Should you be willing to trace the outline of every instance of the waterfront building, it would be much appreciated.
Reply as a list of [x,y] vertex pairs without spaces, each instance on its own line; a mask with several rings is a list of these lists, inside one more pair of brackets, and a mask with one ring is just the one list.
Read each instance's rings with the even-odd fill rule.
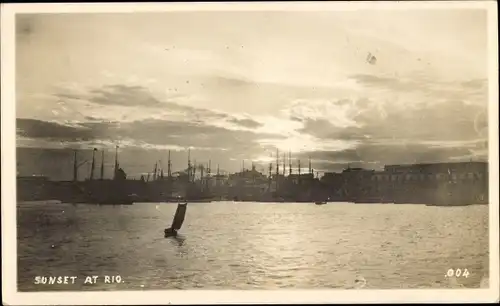
[[321,181],[327,193],[332,200],[339,200],[355,202],[396,203],[418,203],[448,205],[454,205],[480,203],[488,203],[488,162],[455,162],[453,163],[434,163],[399,165],[388,165],[381,171],[359,168],[348,168],[339,173],[325,173]]
[[411,203],[442,204],[450,203],[457,204],[487,203],[488,199],[488,163],[484,162],[457,162],[453,163],[434,163],[403,165],[389,165],[385,166],[383,171],[374,171],[368,182],[366,179],[362,185],[366,186],[366,193],[362,194],[362,198],[380,198],[380,201],[388,201],[396,203]]

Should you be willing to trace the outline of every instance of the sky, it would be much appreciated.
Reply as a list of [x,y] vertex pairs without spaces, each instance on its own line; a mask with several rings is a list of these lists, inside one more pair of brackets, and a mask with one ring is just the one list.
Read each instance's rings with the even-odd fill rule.
[[147,13],[47,14],[23,14],[16,17],[16,103],[17,147],[49,152],[63,148],[104,149],[110,166],[115,146],[119,145],[122,166],[131,176],[150,171],[157,159],[166,163],[167,151],[171,149],[174,170],[184,168],[187,161],[187,148],[191,149],[191,157],[201,163],[213,162],[226,171],[240,171],[244,159],[248,169],[252,161],[264,172],[270,160],[276,160],[276,149],[292,155],[294,169],[299,158],[306,169],[309,156],[316,171],[339,171],[348,165],[377,169],[387,164],[487,160],[487,120],[488,90],[487,11],[478,9],[422,10],[394,11],[385,10],[304,12],[254,11],[202,11]]

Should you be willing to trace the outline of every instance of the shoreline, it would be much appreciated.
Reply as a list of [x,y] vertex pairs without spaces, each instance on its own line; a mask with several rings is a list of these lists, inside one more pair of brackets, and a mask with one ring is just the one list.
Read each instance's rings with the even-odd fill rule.
[[[109,204],[87,203],[69,203],[58,200],[39,200],[35,201],[17,201],[17,206],[28,205],[59,205],[63,204],[80,205],[107,206],[128,206],[133,205],[156,204],[156,205],[163,204],[175,204],[187,202],[189,204],[208,204],[224,202],[225,203],[232,203],[236,205],[239,203],[266,204],[279,204],[283,205],[290,204],[306,204],[310,205],[315,203],[314,201],[308,202],[291,202],[269,201],[239,201],[225,200],[203,201],[170,201],[148,202],[135,202],[131,204]],[[456,204],[444,204],[422,203],[395,203],[391,202],[387,203],[363,202],[337,201],[329,201],[329,202],[316,206],[341,204],[364,205],[422,205],[426,206],[449,207],[478,206],[489,206],[491,203],[478,203]]]

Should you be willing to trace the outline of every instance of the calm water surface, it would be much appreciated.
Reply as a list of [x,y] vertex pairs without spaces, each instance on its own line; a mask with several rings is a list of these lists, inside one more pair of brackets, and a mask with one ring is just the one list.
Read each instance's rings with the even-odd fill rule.
[[[189,203],[185,222],[177,239],[163,237],[163,228],[170,226],[177,204],[135,204],[131,206],[107,206],[56,204],[18,204],[18,291],[47,290],[188,289],[201,288],[205,289],[354,288],[382,289],[389,288],[436,288],[477,287],[488,277],[488,206],[446,207],[431,207],[422,205],[346,204],[331,203],[320,206],[309,203],[248,203],[216,202],[216,203]],[[74,285],[34,285],[35,276],[66,276],[79,276]],[[470,274],[468,278],[444,277],[449,268],[467,269]],[[103,275],[120,275],[124,282],[117,284],[103,284]],[[83,284],[85,276],[96,275],[101,277],[95,285]]]

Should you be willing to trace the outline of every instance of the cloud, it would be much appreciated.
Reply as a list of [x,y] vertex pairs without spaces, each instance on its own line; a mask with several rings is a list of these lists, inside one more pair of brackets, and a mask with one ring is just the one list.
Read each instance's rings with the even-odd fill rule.
[[[356,81],[355,82],[372,90],[386,91],[386,94],[415,94],[420,97],[432,97],[435,99],[458,99],[468,101],[487,103],[487,88],[488,80],[484,78],[476,79],[468,79],[455,81],[453,80],[440,80],[427,74],[415,73],[407,75],[390,75],[360,74],[351,75],[349,78]],[[406,103],[411,103],[414,101],[409,101]]]
[[[355,123],[344,127],[333,124],[336,121],[326,117],[306,118],[302,119],[304,125],[299,132],[307,133],[321,139],[335,139],[358,140],[368,139],[382,141],[386,139],[394,139],[404,141],[414,141],[433,140],[440,141],[486,139],[487,125],[486,109],[482,106],[473,104],[468,104],[460,100],[450,100],[428,104],[421,103],[413,106],[380,104],[364,98],[364,100],[354,100],[349,102],[353,109],[345,114]],[[339,103],[332,102],[332,108],[338,107]],[[346,103],[345,100],[339,104]]]
[[84,141],[89,142],[90,145],[95,144],[103,145],[107,142],[110,147],[117,143],[122,143],[131,146],[138,146],[146,149],[155,148],[160,149],[166,146],[202,148],[210,148],[214,150],[231,150],[238,153],[255,151],[259,149],[258,140],[262,138],[281,139],[281,135],[261,133],[241,130],[233,130],[201,123],[185,122],[174,122],[159,120],[150,120],[127,122],[82,122],[69,126],[56,123],[30,119],[17,119],[18,135],[26,138],[39,139],[45,141],[76,143]]
[[173,121],[187,121],[203,123],[208,121],[212,125],[222,126],[228,128],[236,127],[255,128],[262,126],[260,122],[239,114],[231,114],[206,108],[192,106],[187,104],[195,104],[197,97],[175,94],[164,94],[162,99],[157,97],[158,93],[154,94],[142,86],[118,84],[105,86],[100,88],[82,89],[76,90],[67,88],[55,94],[59,101],[59,109],[53,110],[68,117],[72,113],[81,115],[81,119],[86,120],[117,121],[126,122],[154,119]]
[[82,141],[93,139],[96,137],[94,130],[81,126],[70,126],[57,123],[44,121],[35,119],[30,119],[18,118],[16,122],[17,135],[30,138],[37,138],[58,141],[69,141],[73,142]]
[[139,105],[143,107],[157,107],[161,105],[160,101],[147,92],[145,88],[140,86],[114,85],[109,85],[99,89],[95,89],[91,91],[92,96],[89,97],[89,101],[94,103],[106,105],[136,106]]
[[256,128],[262,126],[262,124],[254,120],[250,119],[241,119],[233,118],[229,120],[229,121],[235,124],[240,125],[244,127],[251,128]]
[[348,165],[354,167],[359,166],[374,169],[379,169],[388,164],[401,164],[428,163],[450,161],[487,160],[487,141],[473,141],[471,142],[434,143],[403,143],[399,142],[389,143],[374,143],[368,142],[360,144],[354,148],[336,151],[320,151],[304,152],[296,154],[295,158],[300,158],[304,161],[310,156],[313,161],[313,168],[329,171],[340,171]]
[[360,128],[354,127],[344,128],[340,128],[336,126],[327,119],[304,119],[303,122],[304,126],[298,132],[309,134],[321,140],[358,140],[368,138],[369,136],[363,134]]
[[[300,150],[296,157],[306,158],[310,155],[316,166],[326,170],[340,170],[349,163],[370,168],[380,168],[385,164],[456,161],[463,161],[471,159],[487,159],[488,135],[487,130],[488,122],[486,105],[466,103],[462,100],[445,100],[432,103],[421,101],[411,104],[393,103],[365,98],[359,99],[344,99],[297,105],[292,103],[288,112],[291,116],[290,120],[300,119],[302,126],[297,132],[314,137],[317,143],[326,143],[334,141],[343,141],[352,145],[348,148],[322,149],[317,145],[315,150]],[[467,83],[469,87],[480,88],[482,83],[478,80]],[[391,82],[384,79],[376,79],[379,83]],[[340,114],[346,118],[339,122]],[[337,116],[331,116],[333,112],[338,112]]]
[[[195,109],[195,108],[168,101],[162,101],[154,96],[146,87],[136,85],[115,84],[111,85],[105,85],[99,88],[81,89],[79,93],[75,93],[74,90],[65,89],[66,92],[56,92],[54,96],[64,99],[82,100],[97,104],[106,106],[113,105],[128,107],[137,107],[135,106],[156,108],[167,107],[176,110],[188,111]],[[207,110],[201,110],[209,113],[213,113]],[[174,98],[180,96],[175,94]]]

